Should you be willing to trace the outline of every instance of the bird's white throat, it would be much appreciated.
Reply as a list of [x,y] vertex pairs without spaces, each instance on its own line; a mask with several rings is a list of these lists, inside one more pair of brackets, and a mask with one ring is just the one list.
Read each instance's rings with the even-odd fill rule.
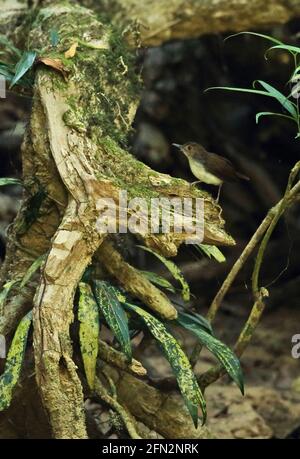
[[188,158],[189,160],[189,164],[192,172],[194,176],[200,180],[200,181],[208,184],[217,185],[221,185],[223,181],[219,179],[219,178],[212,174],[206,171],[204,166],[198,161],[197,161],[192,158]]

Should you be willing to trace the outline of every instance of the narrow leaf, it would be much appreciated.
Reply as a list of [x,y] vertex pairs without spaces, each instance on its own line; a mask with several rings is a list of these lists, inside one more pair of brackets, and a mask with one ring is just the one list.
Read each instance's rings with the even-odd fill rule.
[[294,104],[287,99],[287,97],[275,88],[269,84],[261,80],[257,80],[258,83],[266,90],[267,90],[270,95],[274,98],[291,114],[293,118],[297,119],[297,111]]
[[24,75],[32,66],[34,64],[36,57],[36,52],[32,51],[25,51],[22,56],[18,63],[16,64],[14,77],[10,85],[10,88],[14,86]]
[[5,79],[9,82],[11,82],[14,76],[14,75],[10,69],[11,68],[7,66],[4,64],[0,64],[0,75],[4,76]]
[[149,248],[144,246],[138,245],[138,247],[152,254],[158,258],[166,267],[171,273],[176,280],[179,281],[182,287],[182,296],[185,301],[189,301],[190,299],[190,291],[189,286],[185,279],[184,278],[182,273],[175,263],[167,259],[161,255]]
[[88,385],[92,390],[94,388],[99,342],[99,309],[92,292],[91,287],[82,281],[79,285],[78,319],[80,323],[79,333],[81,353]]
[[300,71],[300,66],[297,66],[293,72],[293,73],[289,81],[287,82],[295,82],[299,80],[299,76],[298,75]]
[[[0,178],[0,186],[15,185],[22,185],[22,183],[19,179],[13,178],[3,177],[5,178]],[[1,74],[1,70],[0,72]]]
[[210,258],[214,258],[216,260],[220,263],[224,262],[227,260],[226,259],[222,252],[215,246],[203,244],[200,244],[196,245],[196,248],[202,252]]
[[151,282],[156,285],[160,287],[164,288],[169,291],[173,293],[176,293],[176,289],[174,287],[168,280],[161,276],[153,272],[147,271],[141,271],[143,270],[139,271]]
[[34,273],[38,270],[42,263],[45,259],[46,258],[46,254],[43,254],[36,259],[28,269],[25,274],[22,280],[20,285],[20,289],[22,289],[28,282],[31,278]]
[[5,35],[0,35],[0,45],[3,45],[7,50],[11,51],[19,58],[20,58],[22,54],[20,50],[14,46],[12,42],[10,40],[9,41]]
[[226,37],[224,41],[230,39],[239,35],[248,34],[246,35],[251,35],[263,38],[268,40],[272,42],[280,45],[283,44],[281,41],[273,37],[266,35],[258,33],[248,31],[244,31],[242,32],[236,33]]
[[193,333],[194,333],[202,344],[215,355],[218,360],[238,386],[244,395],[244,390],[243,375],[240,363],[238,358],[230,348],[213,336],[209,334],[188,317],[180,314],[176,320],[179,324]]
[[266,54],[270,51],[276,49],[286,50],[287,51],[293,54],[297,54],[300,53],[300,48],[295,46],[280,44],[278,45],[273,46],[267,50]]
[[30,311],[20,322],[14,335],[7,357],[4,372],[0,378],[0,411],[5,409],[11,404],[12,394],[13,390],[19,379],[26,346],[28,334],[32,318],[32,312]]
[[292,121],[296,121],[295,120],[292,116],[285,115],[280,113],[268,112],[260,112],[256,114],[256,122],[258,125],[259,119],[263,116],[276,116],[292,120]]
[[105,319],[121,346],[122,350],[130,362],[132,359],[132,351],[128,326],[128,322],[126,314],[120,303],[120,291],[106,282],[97,280],[93,282],[93,292],[98,305]]
[[209,321],[204,317],[199,314],[193,313],[192,312],[188,313],[182,312],[178,312],[178,317],[182,319],[183,322],[184,320],[186,324],[190,323],[194,326],[198,328],[199,327],[201,328],[208,333],[213,336],[214,334],[212,327]]
[[13,287],[15,285],[20,281],[18,280],[13,280],[9,281],[4,284],[0,293],[0,314],[5,302],[7,297],[10,291]]
[[163,350],[166,357],[169,362],[176,377],[180,390],[194,423],[194,424],[197,429],[198,421],[198,407],[201,407],[203,415],[203,425],[206,420],[206,404],[205,400],[189,362],[189,360],[177,341],[167,330],[163,323],[138,306],[126,303],[125,305],[130,310],[132,310],[141,317],[154,337],[159,343]]
[[223,90],[239,92],[250,93],[272,97],[271,94],[266,91],[258,90],[247,88],[228,87],[224,87],[220,86],[222,87],[210,87],[206,89],[205,89],[204,93],[209,91],[212,90]]

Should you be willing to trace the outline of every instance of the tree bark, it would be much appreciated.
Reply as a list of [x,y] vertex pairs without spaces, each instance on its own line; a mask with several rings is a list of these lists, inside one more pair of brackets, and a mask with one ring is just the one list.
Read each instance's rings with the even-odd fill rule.
[[266,28],[279,24],[283,24],[295,17],[300,15],[300,3],[296,0],[178,0],[171,0],[167,1],[155,0],[116,0],[112,2],[108,0],[103,0],[102,4],[106,5],[106,9],[111,10],[113,4],[116,18],[120,23],[125,24],[129,22],[128,18],[140,25],[140,41],[143,46],[157,46],[168,40],[193,38],[206,34],[212,34],[226,32],[234,32]]

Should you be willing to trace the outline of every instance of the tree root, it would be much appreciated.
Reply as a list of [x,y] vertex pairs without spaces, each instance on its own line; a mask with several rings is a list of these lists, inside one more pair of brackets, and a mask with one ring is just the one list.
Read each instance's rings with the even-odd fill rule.
[[110,274],[117,279],[124,289],[141,300],[151,309],[162,317],[171,320],[177,318],[177,312],[166,295],[157,288],[136,269],[127,263],[120,254],[114,247],[111,241],[105,240],[98,251],[98,257]]

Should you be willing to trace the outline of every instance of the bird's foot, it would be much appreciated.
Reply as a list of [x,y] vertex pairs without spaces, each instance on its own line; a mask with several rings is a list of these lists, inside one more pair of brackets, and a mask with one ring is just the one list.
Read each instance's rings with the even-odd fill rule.
[[222,182],[219,186],[218,190],[217,199],[216,197],[216,202],[219,203],[220,194],[222,186]]
[[191,183],[190,182],[190,186],[194,186],[199,183],[201,183],[201,181],[199,180]]

